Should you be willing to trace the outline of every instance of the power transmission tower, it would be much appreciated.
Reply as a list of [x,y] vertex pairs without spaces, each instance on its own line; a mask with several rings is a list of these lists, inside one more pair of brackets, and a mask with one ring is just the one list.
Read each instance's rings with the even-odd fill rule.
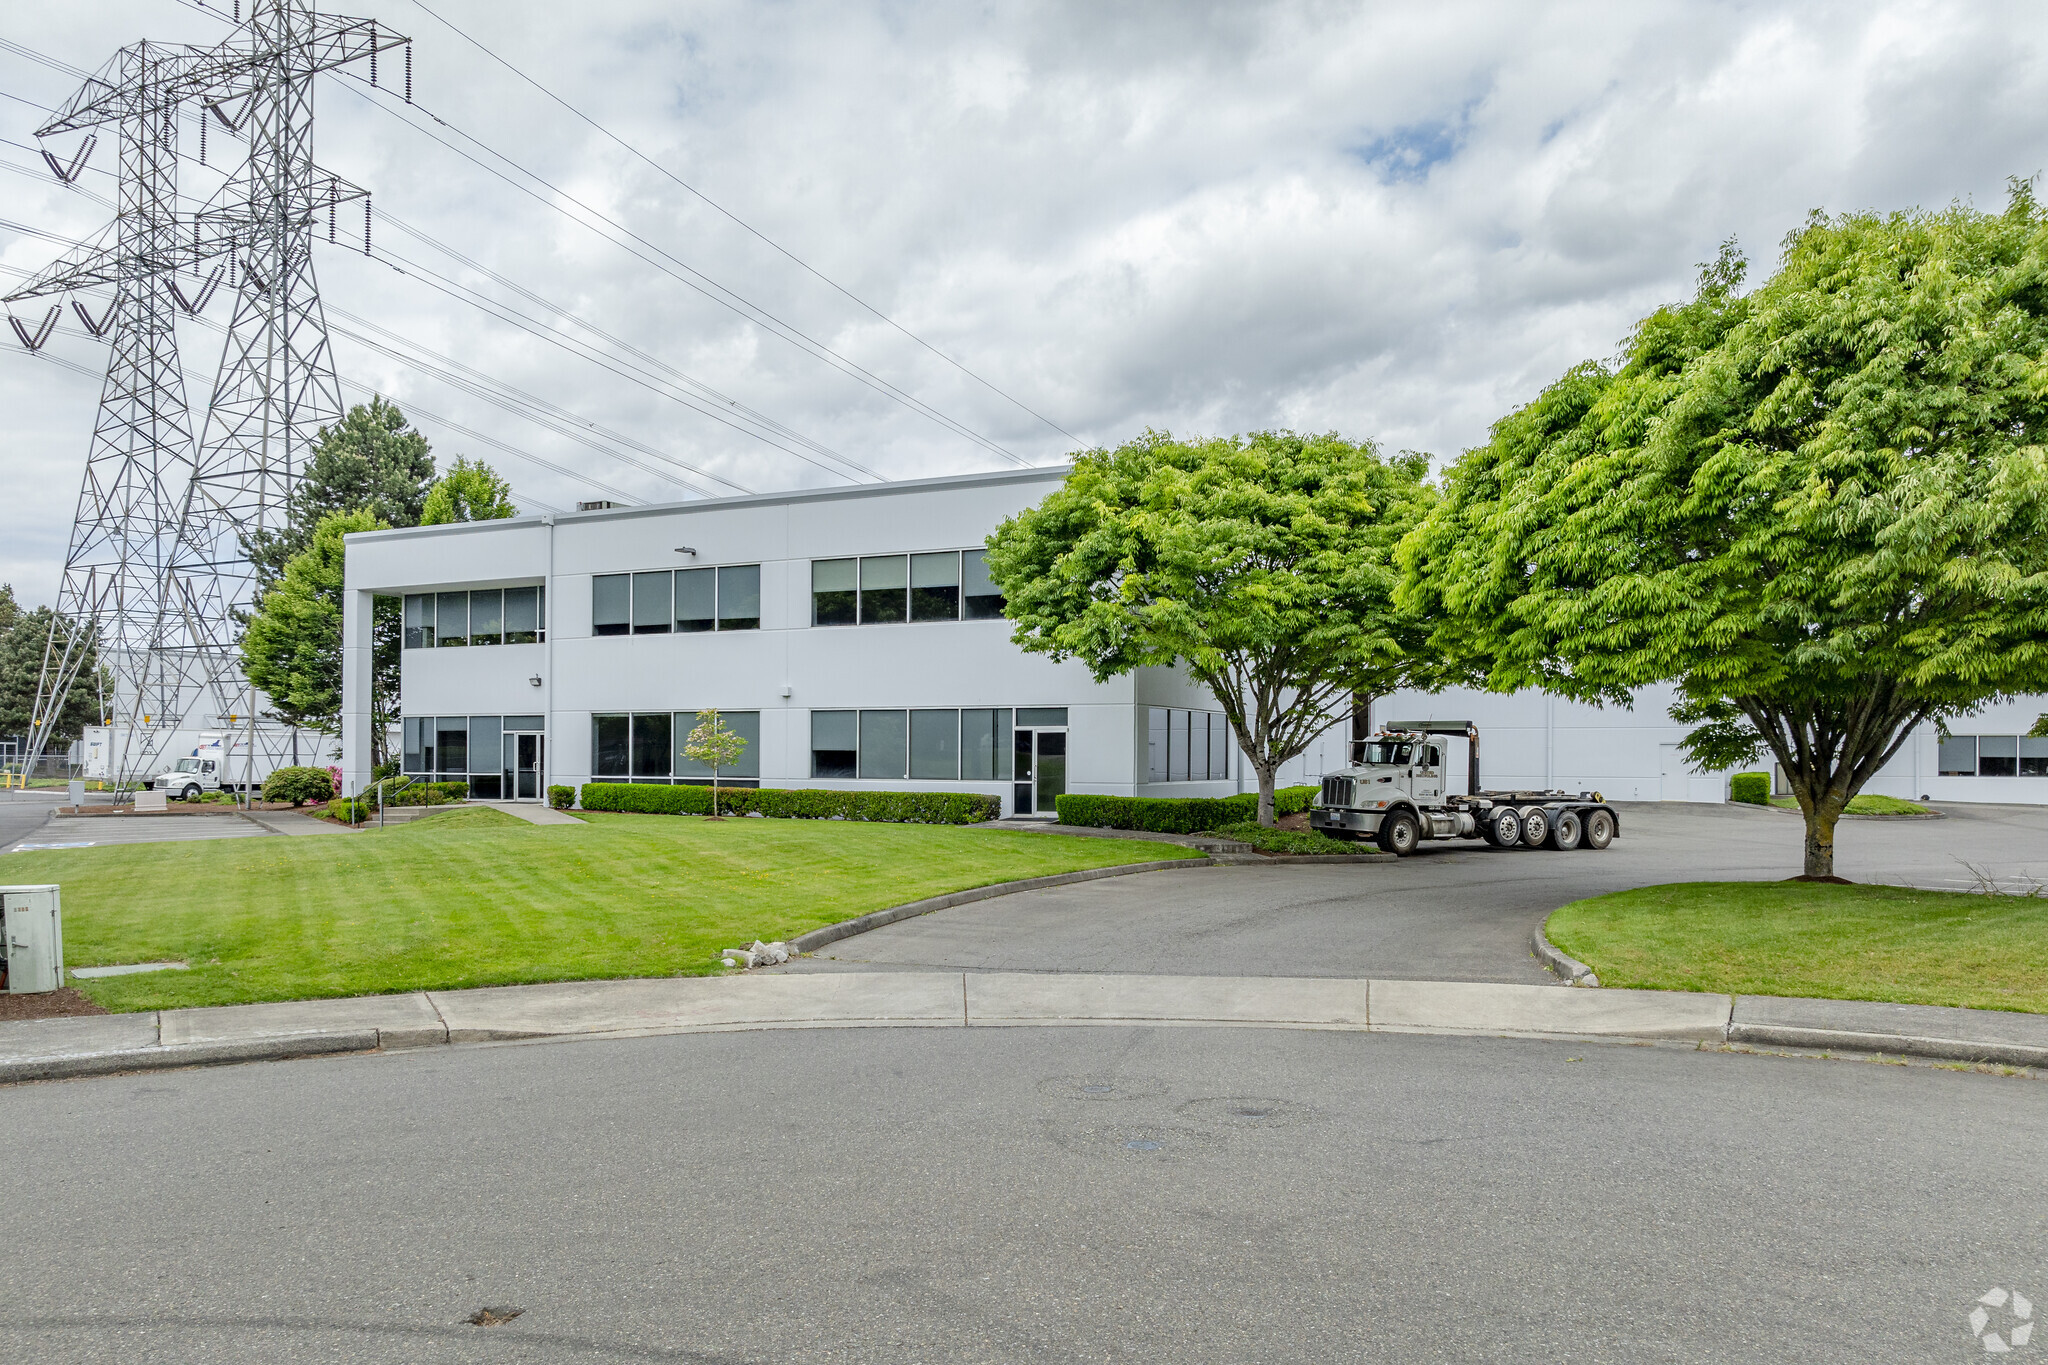
[[[164,738],[189,723],[244,723],[250,776],[258,759],[260,698],[242,676],[236,645],[240,616],[253,605],[257,575],[246,550],[268,530],[281,529],[291,491],[318,430],[342,416],[341,398],[311,260],[312,240],[322,218],[332,241],[341,204],[364,202],[364,250],[370,243],[367,192],[317,168],[312,161],[314,79],[319,73],[367,59],[375,84],[378,53],[410,42],[368,20],[318,14],[308,0],[254,0],[248,20],[214,49],[149,47],[132,67],[115,60],[37,131],[44,137],[116,122],[128,122],[175,131],[177,110],[188,103],[249,140],[248,161],[185,223],[176,212],[174,140],[167,142],[171,181],[134,174],[123,154],[123,225],[131,191],[161,229],[139,239],[124,230],[113,247],[74,252],[9,297],[25,299],[107,282],[137,297],[186,302],[171,277],[182,266],[198,271],[226,255],[235,279],[235,306],[199,452],[193,456],[168,302],[134,354],[113,353],[100,424],[128,433],[123,467],[177,465],[146,505],[109,502],[88,468],[73,546],[116,505],[133,525],[109,556],[108,577],[148,581],[151,601],[138,600],[137,622],[154,610],[141,661],[128,666],[144,743],[121,763],[121,778],[136,776],[158,756]],[[69,639],[40,684],[31,757],[46,743],[85,650]],[[104,605],[81,594],[87,629],[103,632]],[[122,369],[124,403],[113,403],[116,369],[139,367],[133,383]],[[150,414],[139,430],[130,409]],[[203,308],[210,282],[189,308]],[[405,81],[410,100],[411,66],[408,45]],[[175,408],[176,426],[159,417]]]

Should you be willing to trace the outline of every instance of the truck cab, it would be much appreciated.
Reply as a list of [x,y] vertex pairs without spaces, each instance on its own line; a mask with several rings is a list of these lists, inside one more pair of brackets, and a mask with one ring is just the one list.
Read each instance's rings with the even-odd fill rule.
[[170,796],[190,800],[206,792],[221,790],[220,775],[220,758],[216,755],[202,755],[178,759],[172,767],[159,774],[146,785],[151,789],[164,792]]
[[[1399,722],[1352,746],[1350,766],[1325,776],[1310,812],[1310,827],[1338,839],[1373,839],[1383,851],[1405,856],[1430,839],[1476,839],[1498,847],[1546,847],[1558,850],[1603,849],[1619,834],[1619,817],[1597,792],[1527,791],[1484,791],[1479,782],[1479,737],[1476,723],[1462,722]],[[1469,777],[1467,794],[1450,794],[1446,782],[1447,738],[1466,739]]]

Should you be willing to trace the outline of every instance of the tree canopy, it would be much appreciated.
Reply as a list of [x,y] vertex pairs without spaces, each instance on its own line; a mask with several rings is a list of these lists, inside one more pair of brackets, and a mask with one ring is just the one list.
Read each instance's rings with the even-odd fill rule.
[[419,520],[421,526],[509,518],[517,515],[517,509],[511,500],[510,485],[481,460],[460,457],[428,493]]
[[2027,185],[2016,185],[2008,210],[1816,215],[1787,239],[1778,272],[1745,294],[1745,264],[1730,246],[1703,274],[1693,300],[1656,311],[1636,328],[1616,369],[1590,361],[1567,372],[1451,469],[1443,500],[1400,548],[1402,606],[1431,625],[1433,646],[1478,668],[1498,690],[1538,686],[1577,698],[1622,703],[1642,684],[1675,681],[1692,760],[1718,769],[1772,754],[1785,770],[1808,823],[1804,876],[1832,877],[1834,824],[1843,808],[1921,722],[1964,714],[2004,695],[2048,689],[2048,223]]
[[1271,825],[1274,773],[1327,729],[1355,692],[1383,693],[1421,679],[1412,630],[1394,611],[1392,550],[1431,503],[1425,456],[1383,458],[1372,443],[1282,431],[1185,441],[1150,431],[1114,450],[1098,449],[1080,455],[1062,489],[1000,526],[988,542],[987,569],[1003,590],[1016,644],[1028,651],[1081,661],[1097,681],[1144,666],[1182,665],[1211,691],[1259,779],[1261,822]]
[[305,551],[293,558],[249,622],[241,645],[244,667],[250,680],[270,697],[274,713],[287,722],[331,734],[339,733],[343,674],[341,649],[344,593],[344,536],[352,532],[382,529],[384,524],[368,509],[327,515],[317,526]]
[[319,431],[316,445],[288,502],[286,526],[253,538],[244,546],[258,570],[260,589],[266,591],[291,559],[305,550],[321,520],[333,513],[367,509],[388,526],[419,525],[427,495],[437,473],[427,438],[408,425],[400,408],[377,396],[370,402],[350,409],[340,422]]
[[[0,584],[0,736],[27,738],[32,727],[35,702],[51,631],[59,619],[49,606],[25,610],[20,607],[9,584]],[[84,726],[101,722],[100,698],[107,681],[99,672],[94,642],[86,640],[86,653],[52,732],[52,737],[78,738]]]

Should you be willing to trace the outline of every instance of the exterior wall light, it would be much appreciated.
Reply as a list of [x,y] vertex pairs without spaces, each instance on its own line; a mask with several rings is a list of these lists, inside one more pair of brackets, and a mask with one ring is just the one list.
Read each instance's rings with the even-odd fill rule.
[[693,547],[683,546],[675,547],[675,552],[688,555],[693,557],[697,555],[697,550]]
[[531,686],[538,688],[542,686],[543,680],[539,674],[534,674],[528,679]]

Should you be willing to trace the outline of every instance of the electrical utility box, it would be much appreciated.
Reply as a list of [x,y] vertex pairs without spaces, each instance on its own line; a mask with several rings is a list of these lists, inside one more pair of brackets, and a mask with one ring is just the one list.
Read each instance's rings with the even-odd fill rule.
[[55,885],[0,886],[0,960],[4,960],[7,993],[37,993],[58,990],[63,984],[63,954],[59,887]]

